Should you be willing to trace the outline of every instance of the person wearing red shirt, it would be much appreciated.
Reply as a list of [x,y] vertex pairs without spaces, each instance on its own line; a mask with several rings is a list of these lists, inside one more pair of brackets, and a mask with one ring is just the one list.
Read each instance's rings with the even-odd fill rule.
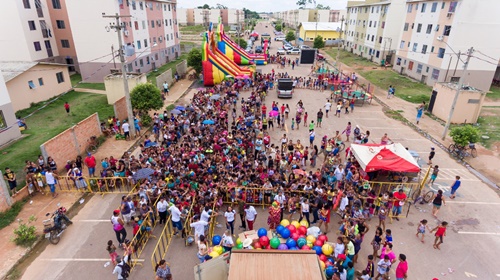
[[396,276],[396,280],[402,280],[407,279],[408,275],[407,274],[408,268],[408,264],[406,260],[406,256],[404,254],[400,254],[399,257],[399,262],[395,272]]
[[88,167],[89,171],[89,176],[91,177],[95,177],[95,173],[96,161],[95,157],[90,153],[88,153],[87,156],[84,161],[85,165]]
[[70,111],[70,106],[68,102],[65,102],[64,107],[68,115],[69,115]]
[[406,194],[404,193],[403,189],[399,189],[399,191],[398,192],[394,192],[393,194],[395,201],[394,200],[393,215],[395,215],[396,216],[395,219],[399,221],[399,219],[397,216],[399,216],[402,212],[402,208],[407,198]]
[[267,108],[265,105],[266,104],[262,105],[262,109],[261,107],[262,112],[262,116],[266,116]]

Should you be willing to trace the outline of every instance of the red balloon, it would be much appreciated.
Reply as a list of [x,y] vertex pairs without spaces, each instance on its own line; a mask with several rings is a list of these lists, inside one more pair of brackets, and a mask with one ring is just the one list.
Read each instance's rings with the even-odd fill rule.
[[309,246],[305,245],[301,247],[301,250],[310,250],[311,248]]
[[259,243],[261,242],[255,241],[253,245],[253,246],[255,249],[262,248],[262,245]]
[[296,232],[295,232],[291,234],[291,238],[296,241],[298,240],[299,236],[300,235]]
[[262,246],[268,246],[270,241],[268,237],[269,236],[264,236],[260,237],[259,241]]
[[292,234],[296,232],[297,231],[296,227],[292,225],[288,225],[287,227],[290,231],[291,234],[292,232]]
[[314,246],[317,246],[322,247],[324,243],[323,241],[322,243],[322,241],[318,239],[319,240],[317,240],[314,242]]
[[334,264],[332,262],[328,261],[326,261],[325,264],[326,267],[333,266]]
[[320,260],[324,262],[325,262],[329,259],[323,254],[322,253],[319,257]]
[[269,246],[268,244],[265,248],[265,249],[270,250],[271,248],[270,244]]
[[307,228],[305,226],[301,226],[297,229],[299,233],[299,234],[304,235],[308,234],[307,233]]
[[322,241],[323,243],[328,241],[328,237],[325,235],[319,235],[317,239]]

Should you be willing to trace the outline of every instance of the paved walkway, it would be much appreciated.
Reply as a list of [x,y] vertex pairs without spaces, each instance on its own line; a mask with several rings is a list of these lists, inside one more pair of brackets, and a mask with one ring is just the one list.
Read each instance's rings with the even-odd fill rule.
[[[435,142],[437,148],[438,146],[444,148],[453,143],[452,139],[447,135],[444,140],[441,139],[444,128],[443,122],[429,117],[424,114],[418,125],[416,123],[416,116],[418,104],[408,102],[399,98],[393,98],[387,99],[387,89],[382,89],[372,85],[369,87],[374,89],[374,95],[382,105],[386,105],[388,109],[398,111],[410,122],[410,126],[414,126],[420,133]],[[475,158],[466,158],[464,164],[468,164],[488,179],[480,178],[484,181],[489,180],[496,185],[500,185],[500,175],[497,171],[500,164],[500,154],[496,152],[487,149],[476,143],[479,157]],[[356,72],[355,69],[340,62],[342,72],[347,73]],[[360,84],[371,84],[368,80],[357,74]],[[497,106],[497,102],[489,102],[487,106]],[[392,71],[390,70],[379,70],[382,71]],[[430,147],[426,148],[430,151]],[[323,55],[329,55],[325,53]],[[329,61],[335,61],[333,59]],[[488,181],[487,183],[491,185]]]

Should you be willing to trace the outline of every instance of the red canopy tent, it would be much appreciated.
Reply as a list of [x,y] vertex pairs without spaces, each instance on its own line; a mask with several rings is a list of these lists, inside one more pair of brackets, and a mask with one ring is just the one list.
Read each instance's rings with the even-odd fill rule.
[[351,144],[351,150],[363,170],[369,172],[380,170],[384,170],[398,172],[419,172],[420,168],[417,162],[401,143],[394,143],[389,145],[375,144],[367,144],[363,145],[355,144]]

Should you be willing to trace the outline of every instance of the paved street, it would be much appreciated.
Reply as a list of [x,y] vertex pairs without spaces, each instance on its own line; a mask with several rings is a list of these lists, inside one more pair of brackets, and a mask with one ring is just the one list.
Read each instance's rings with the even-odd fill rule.
[[[449,222],[448,232],[440,251],[432,248],[433,236],[427,233],[425,245],[414,236],[419,220],[428,219],[431,229],[440,222],[430,215],[431,205],[419,205],[411,210],[408,217],[387,225],[393,232],[395,254],[403,253],[407,255],[409,266],[409,279],[466,279],[470,278],[485,279],[500,279],[500,268],[496,265],[500,243],[500,219],[497,214],[500,209],[500,200],[496,192],[483,183],[441,149],[437,149],[434,164],[438,164],[441,170],[432,190],[442,189],[449,196],[449,187],[456,175],[462,176],[462,185],[455,200],[447,202],[438,215],[440,220]],[[75,223],[66,232],[57,246],[49,245],[27,270],[22,279],[117,279],[111,273],[113,267],[103,267],[109,258],[105,248],[106,242],[110,239],[117,242],[108,219],[112,211],[119,203],[119,196],[115,195],[94,196],[73,219]],[[349,120],[353,126],[359,125],[362,131],[370,130],[371,134],[370,140],[378,143],[383,134],[387,132],[391,139],[418,153],[424,164],[433,143],[402,123],[386,116],[382,111],[382,106],[374,101],[363,106],[356,106],[354,112],[337,118],[331,114],[329,118],[324,118],[322,128],[317,128],[315,144],[319,145],[322,135],[332,136],[336,130],[343,131]],[[193,266],[198,263],[195,247],[185,247],[182,238],[175,238],[165,259],[171,264],[174,279],[193,280]],[[329,91],[323,92],[300,89],[296,89],[293,98],[289,100],[277,99],[275,91],[271,91],[266,99],[266,104],[269,109],[272,101],[288,104],[291,109],[290,116],[294,116],[296,103],[301,99],[309,116],[308,121],[315,120],[318,109],[323,107],[329,95]],[[273,143],[277,143],[284,132],[292,140],[300,139],[302,143],[309,143],[308,128],[301,126],[299,130],[291,130],[289,119],[285,131],[278,130],[270,131]],[[150,261],[152,247],[156,240],[151,240],[148,248],[142,256],[144,266],[135,270],[131,279],[154,279]],[[366,256],[371,253],[370,243],[379,219],[374,219],[369,223],[371,228],[364,240],[356,270],[364,269],[366,263]],[[291,76],[306,76],[311,65],[302,65],[295,68],[276,69],[276,65],[271,64],[260,68],[264,74],[274,68],[277,73],[287,71]],[[257,208],[259,213],[255,227],[267,227],[267,209]],[[330,240],[335,239],[336,233],[333,229],[328,235]],[[275,53],[279,42],[273,42],[271,53]],[[263,33],[263,23],[257,26],[258,33]],[[335,217],[331,224],[335,228],[339,219]],[[189,94],[180,102],[189,102]],[[216,233],[222,234],[223,228],[217,228]],[[222,217],[217,220],[223,224]],[[249,96],[247,91],[242,97]],[[394,280],[394,271],[390,276]],[[266,31],[272,34],[272,29]]]

